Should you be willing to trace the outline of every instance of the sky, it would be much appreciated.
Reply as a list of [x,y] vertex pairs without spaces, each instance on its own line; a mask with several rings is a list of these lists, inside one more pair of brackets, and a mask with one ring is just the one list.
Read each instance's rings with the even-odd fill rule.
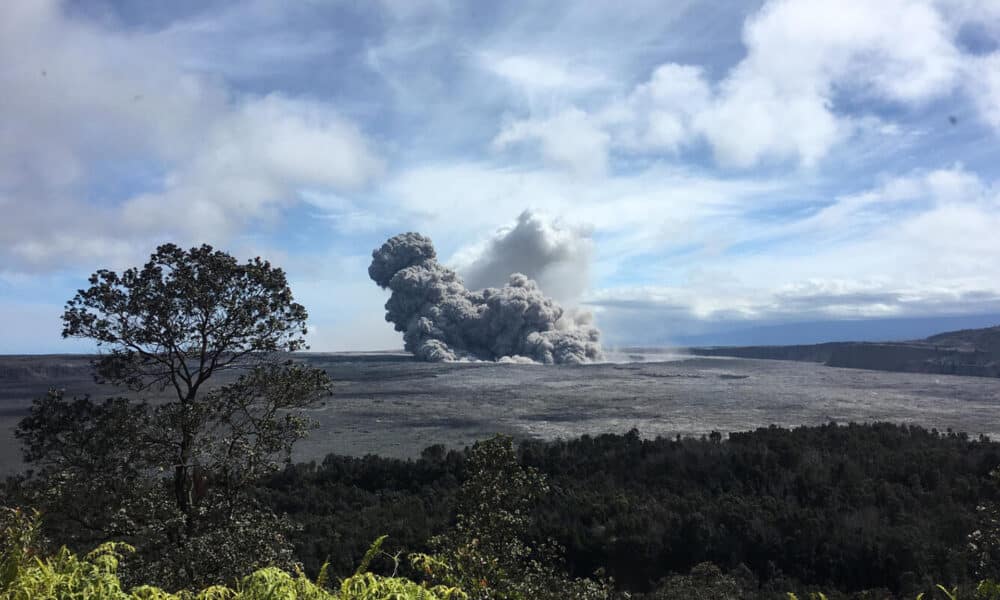
[[89,342],[60,339],[62,306],[96,269],[138,267],[160,243],[210,244],[241,258],[264,256],[287,271],[294,297],[310,311],[310,347],[318,352],[401,348],[401,338],[384,319],[385,293],[366,276],[372,250],[393,234],[417,230],[433,239],[442,262],[456,268],[471,286],[501,285],[510,271],[524,271],[565,306],[592,312],[607,345],[800,343],[830,339],[907,339],[950,328],[1000,323],[1000,6],[996,0],[827,0],[563,2],[464,2],[456,0],[282,1],[7,0],[0,13],[0,353],[84,352]]

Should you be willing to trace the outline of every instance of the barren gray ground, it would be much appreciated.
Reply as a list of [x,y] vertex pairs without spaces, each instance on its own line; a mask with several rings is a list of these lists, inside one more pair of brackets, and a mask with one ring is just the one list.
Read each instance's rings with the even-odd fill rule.
[[[321,425],[298,449],[297,459],[318,459],[330,452],[357,455],[372,453],[400,457],[415,456],[428,444],[464,445],[499,431],[517,436],[551,438],[624,431],[635,427],[645,436],[699,435],[714,430],[730,432],[774,424],[785,426],[839,422],[891,421],[1000,437],[1000,379],[838,369],[810,363],[739,359],[700,358],[671,362],[641,362],[560,367],[482,363],[428,364],[389,355],[312,355],[306,360],[327,370],[334,380],[334,396],[311,414]],[[50,356],[44,370],[39,364],[33,379],[24,374],[30,358],[0,357],[0,470],[11,471],[20,462],[11,430],[34,396],[43,393],[50,383],[67,388],[67,392],[111,394],[88,382],[83,358]]]

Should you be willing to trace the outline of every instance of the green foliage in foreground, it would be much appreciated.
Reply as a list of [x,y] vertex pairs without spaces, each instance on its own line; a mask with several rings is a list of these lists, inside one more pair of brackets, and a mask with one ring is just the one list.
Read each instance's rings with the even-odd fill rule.
[[[197,591],[167,592],[157,587],[141,585],[126,592],[117,574],[122,556],[134,550],[127,544],[108,542],[81,558],[64,547],[51,556],[41,557],[35,554],[34,545],[38,530],[37,516],[5,508],[0,529],[0,600],[42,600],[46,599],[99,600],[456,600],[559,597],[571,600],[594,597],[592,590],[572,585],[561,587],[542,587],[522,596],[525,589],[502,591],[487,585],[476,586],[471,596],[458,588],[441,585],[431,586],[395,576],[385,577],[366,571],[371,561],[380,552],[384,536],[374,543],[354,575],[344,579],[333,589],[328,589],[326,569],[322,569],[316,581],[311,581],[298,569],[290,573],[274,567],[263,568],[243,578],[233,586],[216,585]],[[684,600],[739,600],[745,597],[739,582],[710,565],[701,565],[689,575],[676,578],[656,598]],[[975,587],[949,589],[939,585],[933,594],[919,594],[915,600],[1000,600],[1000,584],[985,579]],[[458,571],[434,556],[411,555],[412,566],[430,576],[456,576]],[[833,596],[815,592],[807,595],[785,594],[786,600],[832,600]],[[528,586],[543,583],[536,577],[527,577]]]
[[399,577],[384,577],[366,571],[369,561],[380,549],[383,538],[377,540],[355,574],[341,581],[335,590],[327,590],[325,568],[315,582],[309,580],[300,570],[290,573],[274,567],[263,568],[243,578],[233,587],[217,585],[198,591],[183,591],[173,594],[152,586],[144,585],[125,591],[118,576],[118,568],[123,555],[135,551],[130,545],[111,542],[103,544],[81,558],[64,547],[53,555],[43,558],[35,555],[33,543],[38,530],[37,518],[16,510],[8,509],[0,539],[0,600],[72,599],[77,600],[467,600],[468,596],[457,588],[440,585],[430,586]]
[[443,585],[459,587],[468,591],[471,600],[608,600],[613,594],[611,582],[586,578],[572,578],[561,569],[562,549],[551,540],[532,545],[525,542],[531,525],[530,513],[539,498],[549,491],[545,478],[537,470],[519,465],[511,437],[498,435],[490,439],[478,442],[471,449],[468,465],[469,476],[460,489],[455,527],[430,541],[437,553],[423,561],[425,575]]

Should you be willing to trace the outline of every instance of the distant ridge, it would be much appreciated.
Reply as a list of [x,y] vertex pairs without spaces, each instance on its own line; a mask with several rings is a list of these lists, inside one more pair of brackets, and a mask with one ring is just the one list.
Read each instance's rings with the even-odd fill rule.
[[950,347],[958,349],[997,353],[1000,353],[1000,325],[996,326],[978,329],[967,329],[936,334],[918,342],[919,343]]
[[815,362],[835,367],[904,372],[946,374],[987,377],[1000,377],[1000,325],[985,328],[960,330],[937,334],[920,340],[897,342],[831,342],[818,344],[775,346],[694,347],[688,349],[689,353],[700,356],[725,356],[747,358]]

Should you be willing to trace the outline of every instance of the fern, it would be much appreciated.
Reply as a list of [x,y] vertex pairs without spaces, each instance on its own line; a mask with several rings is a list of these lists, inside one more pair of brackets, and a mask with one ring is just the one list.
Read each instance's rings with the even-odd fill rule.
[[389,536],[385,535],[382,535],[374,542],[364,556],[355,573],[355,575],[359,575],[368,570],[371,562],[377,554],[381,551],[381,547],[384,541]]
[[1000,600],[1000,583],[990,580],[984,580],[979,583],[976,590],[976,594],[977,600]]
[[[373,560],[380,552],[386,536],[379,537],[369,548],[355,573],[342,581],[336,590],[327,590],[328,564],[322,567],[316,581],[311,581],[299,568],[290,573],[275,567],[260,569],[240,580],[235,588],[217,585],[198,591],[168,592],[146,584],[124,592],[117,573],[122,558],[135,550],[127,544],[110,542],[101,545],[81,558],[64,547],[51,556],[39,557],[34,551],[37,532],[37,515],[7,510],[0,533],[0,600],[34,600],[54,598],[72,600],[470,600],[470,595],[457,587],[414,582],[402,577],[377,575],[368,570]],[[948,600],[1000,600],[1000,583],[983,579],[971,593],[938,585],[934,597],[942,596]],[[414,568],[433,580],[453,572],[453,567],[439,557],[414,553],[409,559]],[[828,600],[823,593],[815,592],[802,600]],[[787,593],[788,600],[800,600],[795,593]],[[921,593],[916,600],[930,600],[930,596]],[[575,593],[566,588],[567,598],[576,597]]]
[[258,570],[243,579],[233,588],[216,585],[197,592],[183,591],[173,594],[152,586],[139,586],[125,593],[116,573],[123,556],[135,551],[130,545],[119,543],[104,543],[81,558],[64,547],[50,557],[40,558],[31,555],[37,520],[35,516],[25,517],[21,512],[6,515],[14,523],[5,529],[0,563],[1,575],[0,600],[33,600],[53,598],[79,600],[468,600],[468,596],[458,588],[439,585],[431,587],[399,577],[384,577],[367,571],[372,560],[379,553],[386,536],[379,537],[369,549],[355,574],[341,582],[338,591],[325,590],[328,569],[325,565],[314,583],[297,568],[293,574],[274,567]]
[[316,582],[316,585],[321,588],[325,588],[327,582],[328,576],[329,562],[324,562],[319,571]]

